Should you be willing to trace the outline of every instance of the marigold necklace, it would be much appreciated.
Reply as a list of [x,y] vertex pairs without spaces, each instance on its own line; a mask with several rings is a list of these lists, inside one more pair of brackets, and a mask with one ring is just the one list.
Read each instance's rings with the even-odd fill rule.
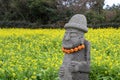
[[81,45],[80,45],[74,48],[70,49],[66,49],[63,47],[62,46],[62,51],[67,54],[72,54],[70,53],[76,52],[85,48],[85,45],[83,44]]

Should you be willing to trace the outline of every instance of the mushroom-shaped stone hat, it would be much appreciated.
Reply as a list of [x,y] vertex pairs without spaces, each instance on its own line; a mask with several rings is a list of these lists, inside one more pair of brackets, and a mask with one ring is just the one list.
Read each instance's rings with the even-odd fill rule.
[[70,19],[68,23],[66,23],[64,27],[65,29],[70,28],[75,28],[80,30],[81,31],[85,32],[85,34],[88,30],[87,25],[87,21],[85,16],[81,14],[77,14],[75,15]]

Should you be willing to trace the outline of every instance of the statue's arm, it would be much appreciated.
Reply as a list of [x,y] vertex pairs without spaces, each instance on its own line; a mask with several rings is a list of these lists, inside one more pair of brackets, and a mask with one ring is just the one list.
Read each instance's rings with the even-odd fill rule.
[[90,44],[86,39],[84,45],[85,43],[85,61],[77,62],[79,61],[71,61],[69,68],[71,72],[79,72],[77,71],[85,72],[89,72],[90,70]]
[[70,72],[80,72],[78,71],[88,73],[89,71],[89,67],[86,61],[80,61],[82,62],[75,61],[71,61],[71,64],[70,62],[69,68]]
[[85,51],[86,49],[85,54],[85,59],[89,65],[90,63],[90,41],[89,43],[86,39],[85,42]]

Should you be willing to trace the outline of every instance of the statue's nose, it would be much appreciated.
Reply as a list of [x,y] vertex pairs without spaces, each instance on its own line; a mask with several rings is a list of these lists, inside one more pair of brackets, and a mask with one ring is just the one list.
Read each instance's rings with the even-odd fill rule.
[[65,37],[65,40],[70,40],[70,33],[67,33]]

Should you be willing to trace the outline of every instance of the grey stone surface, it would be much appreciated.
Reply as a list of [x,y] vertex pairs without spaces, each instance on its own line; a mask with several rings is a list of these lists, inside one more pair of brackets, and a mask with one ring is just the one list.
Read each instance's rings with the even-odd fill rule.
[[69,53],[70,54],[66,53],[65,53],[62,65],[60,68],[59,75],[60,80],[89,80],[90,64],[90,44],[86,39],[85,41],[84,34],[85,33],[88,31],[87,24],[87,22],[85,16],[80,14],[77,14],[73,16],[67,24],[65,24],[65,27],[66,31],[63,39],[62,46],[66,49],[68,50],[73,49],[78,46],[80,45],[84,45],[86,47],[83,49],[79,50],[75,52]]

